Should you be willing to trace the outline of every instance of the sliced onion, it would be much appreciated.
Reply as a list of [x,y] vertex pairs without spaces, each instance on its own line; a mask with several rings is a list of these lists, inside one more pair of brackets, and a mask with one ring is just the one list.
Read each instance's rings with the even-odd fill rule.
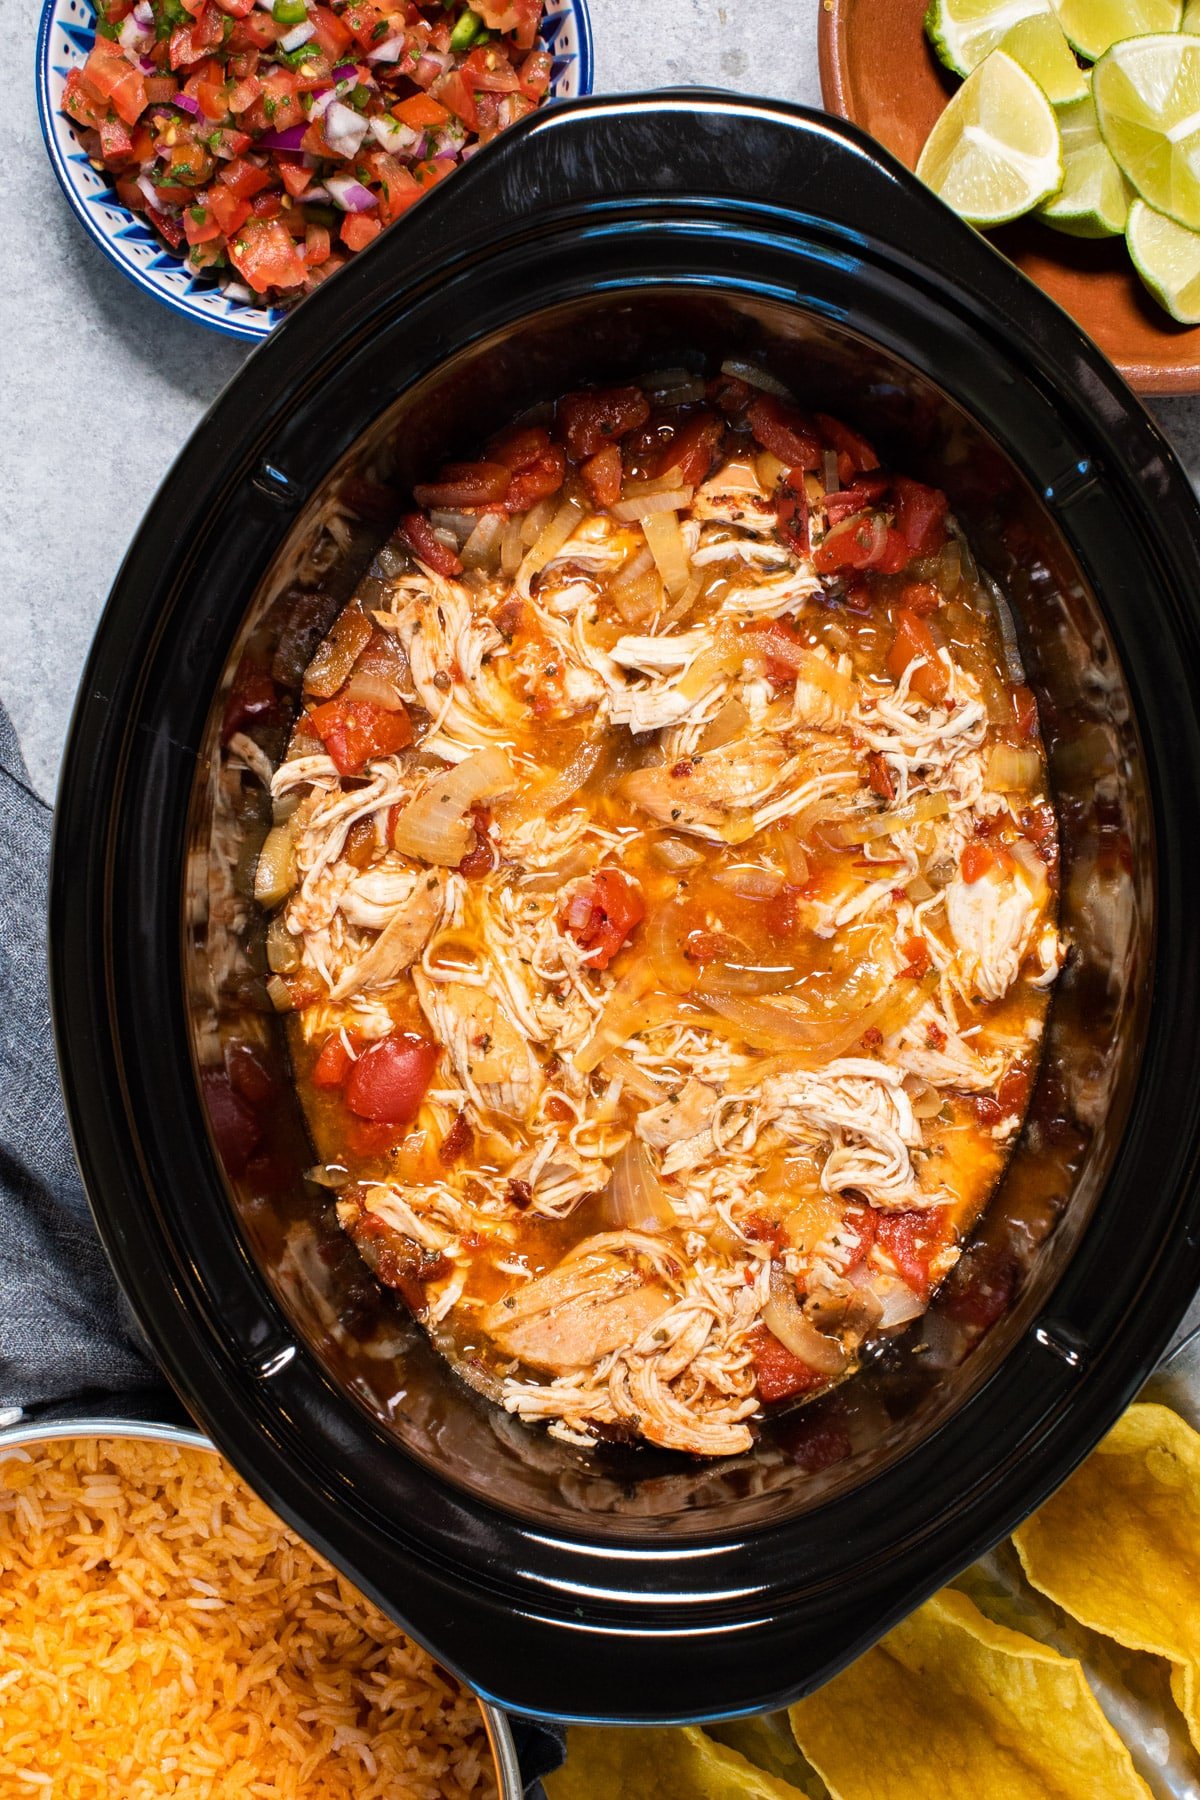
[[463,817],[471,806],[511,789],[515,779],[507,755],[496,747],[474,753],[455,767],[433,775],[422,793],[401,812],[392,833],[394,846],[402,852],[445,867],[455,867],[471,848],[475,832]]
[[281,975],[295,973],[301,965],[302,953],[299,939],[289,931],[282,915],[278,915],[271,920],[266,936],[266,950],[268,965],[273,974]]
[[754,470],[757,480],[764,491],[769,494],[788,473],[788,466],[772,452],[763,450],[754,458]]
[[697,985],[698,970],[684,955],[683,946],[689,928],[684,903],[676,897],[653,909],[644,928],[642,946],[643,954],[652,966],[656,979],[670,993],[685,995]]
[[775,396],[786,399],[792,399],[791,391],[774,377],[750,363],[739,359],[729,358],[721,363],[721,372],[732,376]]
[[1049,895],[1049,885],[1047,869],[1032,843],[1023,838],[1018,838],[1008,847],[1012,856],[1022,869],[1033,898],[1038,905],[1044,905]]
[[644,522],[649,518],[665,513],[674,513],[684,509],[691,503],[694,487],[686,486],[667,489],[618,502],[610,508],[613,517],[623,522]]
[[404,709],[405,702],[395,679],[384,670],[356,667],[350,677],[345,689],[347,698],[367,702],[388,711],[396,712]]
[[905,892],[910,901],[917,905],[934,897],[936,890],[923,875],[919,874],[905,884]]
[[504,528],[500,545],[500,570],[506,576],[514,576],[519,568],[523,557],[522,528],[522,519],[518,517],[509,519]]
[[[449,508],[432,508],[429,512],[430,523],[436,531],[448,532],[455,539],[456,547],[461,550],[471,535],[478,521],[477,514]],[[498,515],[484,515],[488,517],[493,517]]]
[[312,658],[304,677],[304,692],[322,700],[330,699],[339,691],[348,679],[355,664],[371,638],[373,629],[370,621],[358,607],[350,607],[342,613]]
[[671,835],[666,835],[653,840],[650,846],[650,854],[659,865],[674,872],[695,867],[706,860],[706,852],[685,839]]
[[738,896],[754,900],[769,899],[775,897],[784,885],[784,879],[778,870],[757,864],[736,864],[729,868],[714,870],[712,880],[719,885],[727,888]]
[[624,1052],[613,1050],[604,1058],[602,1067],[606,1074],[620,1078],[626,1089],[651,1105],[658,1105],[667,1098],[667,1088]]
[[294,817],[281,825],[273,826],[267,834],[255,865],[254,894],[256,903],[266,910],[275,909],[295,887],[298,873],[296,858],[296,834]]
[[841,1055],[857,1041],[870,1024],[871,1007],[853,1013],[835,1012],[822,1018],[748,996],[717,993],[706,983],[694,992],[694,1000],[707,1007],[734,1031],[726,1033],[740,1039],[753,1048],[791,1056],[809,1056],[825,1060]]
[[920,1119],[934,1118],[941,1111],[943,1103],[941,1095],[937,1089],[915,1076],[907,1076],[903,1084],[911,1104],[914,1116]]
[[718,625],[713,635],[713,642],[695,658],[687,672],[676,685],[676,692],[689,701],[696,700],[719,680],[740,670],[746,658],[754,649],[753,641],[726,620]]
[[697,754],[703,754],[722,746],[744,735],[750,723],[750,716],[745,706],[738,699],[730,698],[724,704],[702,732],[696,747]]
[[677,515],[673,510],[649,514],[643,518],[643,530],[668,593],[674,600],[682,594],[691,580],[690,562]]
[[516,797],[506,809],[505,816],[519,823],[535,817],[545,817],[563,805],[584,786],[599,762],[604,749],[603,736],[589,736],[578,745],[562,768],[553,773],[539,785],[533,785]]
[[653,984],[655,974],[647,961],[640,961],[627,971],[614,985],[597,1020],[591,1036],[574,1056],[574,1064],[579,1073],[590,1074],[610,1051],[620,1048],[634,1034],[633,1027],[646,996]]
[[284,1012],[293,1010],[293,1002],[291,993],[285,982],[280,976],[274,974],[266,981],[266,991],[276,1012]]
[[520,534],[523,545],[528,548],[533,545],[554,516],[557,509],[554,499],[544,498],[533,505],[521,521]]
[[840,844],[849,845],[868,842],[947,815],[950,809],[949,796],[944,792],[921,795],[905,806],[888,811],[875,812],[860,820],[840,825],[835,833]]
[[778,1263],[771,1268],[770,1293],[761,1317],[769,1330],[800,1360],[817,1373],[830,1377],[840,1376],[848,1366],[849,1356],[840,1341],[821,1332],[804,1314],[791,1283]]
[[644,1144],[634,1135],[613,1164],[612,1178],[601,1199],[601,1213],[607,1229],[617,1230],[638,1230],[654,1233],[675,1224],[675,1214]]
[[822,452],[823,466],[823,483],[826,494],[833,494],[838,492],[840,488],[837,454],[832,450],[826,450]]
[[1025,673],[1019,647],[1014,618],[1006,597],[995,581],[980,572],[980,585],[990,602],[995,614],[1001,640],[1007,676],[1010,683],[1017,686],[1024,685]]
[[498,513],[484,513],[479,516],[462,547],[461,559],[465,568],[495,569],[499,559],[500,541],[505,529],[505,518]]
[[871,1291],[880,1305],[880,1313],[874,1327],[879,1330],[893,1330],[923,1315],[927,1309],[927,1304],[901,1277],[876,1274],[871,1279]]
[[1042,769],[1041,757],[1035,749],[1015,746],[1004,742],[993,745],[989,753],[985,771],[985,786],[993,792],[1006,793],[1031,791],[1041,785]]
[[518,584],[527,584],[558,552],[571,536],[585,515],[585,510],[577,501],[567,499],[556,511],[525,555],[518,574]]

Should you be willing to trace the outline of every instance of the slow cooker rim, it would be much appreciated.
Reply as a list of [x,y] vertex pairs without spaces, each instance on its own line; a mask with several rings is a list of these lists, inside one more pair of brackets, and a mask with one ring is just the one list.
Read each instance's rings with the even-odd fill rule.
[[[64,915],[69,909],[69,898],[60,879],[63,872],[56,854],[55,891],[55,919],[60,930],[56,930],[53,950],[56,971],[55,986],[55,1005],[56,1025],[64,1034],[62,1055],[64,1067],[64,1080],[69,1089],[73,1087],[69,1062],[69,1055],[65,1041],[69,1033],[69,1027],[65,1026],[65,1018],[70,1009],[70,1003],[66,993],[67,972],[63,964],[60,931],[64,924]],[[102,629],[82,692],[80,714],[72,731],[72,745],[78,758],[83,755],[83,740],[86,734],[83,728],[87,711],[87,695],[90,687],[99,686],[101,692],[106,691],[102,671],[97,665],[102,665],[104,660],[103,652],[105,647],[101,640],[104,634]],[[137,1291],[144,1297],[146,1279],[153,1283],[156,1277],[150,1273],[145,1260],[145,1246],[141,1247],[140,1256],[137,1247],[121,1241],[119,1245],[121,1261],[124,1265],[124,1272]],[[122,591],[122,583],[135,591],[137,584],[136,552],[139,546],[136,542],[114,592],[114,600],[110,604],[110,609],[114,608]],[[63,802],[65,818],[70,811],[71,775],[73,771],[77,791],[78,785],[78,771],[73,763],[64,767]],[[72,1096],[71,1111],[74,1123],[82,1110],[87,1110],[76,1091]],[[94,1141],[89,1144],[80,1143],[81,1161],[90,1160],[94,1152]],[[172,477],[168,477],[168,485],[179,473],[184,460],[199,446],[191,446]],[[597,104],[584,102],[570,111],[590,110]],[[1128,1378],[1128,1385],[1130,1392],[1140,1377],[1135,1373]],[[89,1188],[95,1187],[94,1176],[99,1172],[92,1166],[93,1179],[89,1181]],[[112,630],[111,618],[106,614],[106,625]],[[821,120],[822,129],[827,129],[830,122]],[[603,103],[604,110],[610,110],[613,103]],[[563,109],[558,116],[562,118],[567,109]],[[207,1409],[201,1404],[202,1416]],[[126,598],[133,599],[132,591]],[[127,1161],[125,1167],[127,1172],[130,1166]],[[109,1225],[112,1230],[112,1220],[110,1216]],[[192,464],[197,460],[192,454]],[[265,357],[267,351],[258,354]],[[79,798],[76,791],[76,804]],[[534,135],[528,132],[526,136]]]

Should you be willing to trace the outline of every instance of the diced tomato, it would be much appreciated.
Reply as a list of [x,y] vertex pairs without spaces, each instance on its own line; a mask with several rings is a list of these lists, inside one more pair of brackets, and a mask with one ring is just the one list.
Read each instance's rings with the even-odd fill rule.
[[347,1048],[341,1031],[336,1031],[326,1037],[312,1070],[311,1079],[315,1086],[326,1089],[340,1088],[345,1081],[354,1059]]
[[933,705],[945,697],[949,678],[943,663],[939,660],[937,644],[926,621],[907,609],[901,609],[896,619],[896,635],[887,658],[887,667],[894,680],[900,681],[912,662],[923,658],[923,666],[914,672],[910,688]]
[[252,10],[255,4],[255,0],[215,0],[215,4],[221,12],[234,19],[244,19]]
[[603,868],[571,896],[559,916],[560,925],[586,953],[582,961],[590,968],[605,969],[645,916],[645,905],[640,888],[635,881],[618,870]]
[[868,784],[872,791],[885,801],[890,802],[895,798],[895,784],[889,765],[881,753],[873,751],[867,757],[868,777]]
[[665,452],[659,467],[659,475],[678,468],[685,486],[695,486],[707,479],[725,434],[724,421],[709,413],[701,412],[689,418],[676,434]]
[[382,230],[382,224],[378,217],[367,213],[348,213],[343,218],[340,230],[341,240],[353,251],[359,251],[366,247]]
[[821,573],[833,573],[847,569],[860,570],[879,568],[889,557],[889,529],[882,513],[872,512],[844,519],[829,531],[816,549],[813,560],[815,568]]
[[314,40],[331,62],[337,62],[353,42],[353,34],[342,19],[327,6],[317,5],[309,10],[309,22],[314,26]]
[[811,550],[810,511],[802,468],[789,469],[779,484],[775,498],[775,507],[777,528],[782,541],[799,556],[807,557]]
[[250,210],[248,201],[241,198],[230,188],[218,180],[207,191],[204,197],[206,205],[222,231],[227,235],[233,234],[249,216]]
[[146,206],[146,213],[158,231],[173,249],[179,249],[185,241],[182,225],[179,218]]
[[610,508],[620,500],[623,477],[623,468],[620,450],[614,445],[609,445],[583,463],[581,473],[597,506]]
[[844,1217],[845,1227],[854,1233],[858,1241],[856,1247],[842,1259],[840,1266],[844,1273],[850,1273],[865,1261],[876,1241],[877,1233],[877,1214],[869,1205],[849,1209]]
[[229,47],[232,52],[270,49],[287,28],[279,26],[268,12],[256,8],[236,22],[229,40]]
[[134,68],[119,45],[110,40],[97,37],[83,69],[83,78],[89,88],[102,98],[108,101],[124,124],[135,124],[148,103],[144,77],[140,70]]
[[413,129],[421,130],[442,125],[450,118],[449,110],[440,102],[427,93],[418,92],[393,107],[392,112],[399,121]]
[[504,497],[504,505],[510,513],[523,512],[537,501],[557,492],[562,486],[566,472],[566,460],[563,452],[542,428],[518,428],[493,441],[490,452],[493,459],[511,471],[511,481]]
[[475,844],[462,858],[457,866],[459,873],[468,878],[475,878],[489,873],[494,865],[491,839],[489,835],[492,816],[489,808],[477,805],[471,808],[471,818],[475,836]]
[[76,66],[68,72],[62,104],[63,110],[78,123],[88,128],[97,128],[107,109],[106,102],[85,80],[83,74]]
[[905,477],[896,477],[892,485],[892,501],[896,527],[902,536],[911,557],[929,555],[941,548],[946,539],[945,521],[948,505],[946,496],[942,491]]
[[479,507],[504,501],[512,479],[511,471],[500,462],[481,461],[473,463],[454,463],[443,466],[438,482],[418,485],[414,489],[414,499],[421,508],[450,508]]
[[396,752],[412,742],[412,725],[406,710],[381,707],[370,701],[336,697],[322,705],[309,708],[308,717],[341,775],[357,775],[370,759]]
[[841,421],[827,414],[817,413],[816,422],[822,435],[840,458],[844,456],[848,461],[851,472],[855,474],[878,468],[879,459],[868,441]]
[[869,475],[860,478],[849,485],[827,493],[824,498],[824,507],[828,523],[831,528],[844,519],[877,506],[892,485],[891,478],[885,475],[873,476]]
[[462,563],[456,552],[439,537],[423,513],[415,512],[403,516],[398,527],[399,534],[409,545],[414,555],[438,573],[448,576],[456,575],[462,572]]
[[209,1070],[201,1076],[201,1085],[211,1129],[222,1161],[228,1173],[235,1177],[242,1174],[251,1156],[261,1140],[262,1127],[254,1112],[239,1095],[234,1092],[224,1071]]
[[416,165],[414,170],[415,178],[421,191],[426,191],[436,186],[454,172],[455,165],[449,158],[431,157]]
[[210,210],[206,206],[199,205],[187,208],[183,216],[184,231],[188,242],[193,245],[204,243],[222,235],[220,226]]
[[925,939],[919,936],[914,936],[903,945],[905,965],[901,972],[902,976],[921,981],[932,967],[932,957]]
[[131,135],[124,121],[110,115],[99,120],[98,127],[102,159],[110,166],[120,164],[131,159],[133,147]]
[[301,196],[312,182],[313,170],[298,162],[292,162],[281,156],[276,159],[276,170],[288,194],[294,198]]
[[752,386],[740,378],[723,372],[707,384],[705,397],[728,416],[737,418],[745,412],[756,392]]
[[502,47],[490,43],[472,50],[461,66],[462,79],[475,92],[483,91],[501,93],[517,92],[519,85],[518,76]]
[[542,12],[541,0],[481,0],[473,7],[489,29],[505,35],[513,34],[520,49],[530,49],[534,41]]
[[273,287],[287,288],[299,285],[305,280],[306,268],[291,236],[277,219],[265,220],[251,218],[246,221],[229,241],[229,259],[254,291],[262,293]]
[[927,617],[938,610],[942,602],[941,592],[934,584],[927,582],[909,582],[904,585],[902,593],[902,604],[919,618]]
[[380,4],[378,0],[355,0],[354,4],[344,8],[341,16],[352,34],[364,51],[372,48],[403,28],[404,19],[393,17],[391,9]]
[[761,394],[748,406],[746,419],[756,440],[790,469],[817,470],[821,465],[821,446],[812,421],[798,409],[769,394]]
[[619,388],[571,393],[560,399],[556,410],[557,422],[564,435],[569,453],[578,461],[588,459],[605,447],[644,424],[649,417],[650,407],[642,390],[634,385]]
[[242,155],[250,148],[253,141],[248,133],[228,126],[222,126],[209,135],[208,142],[214,156],[224,161],[230,161]]
[[480,118],[474,94],[468,87],[459,73],[453,72],[441,76],[436,83],[436,96],[470,131],[478,131],[480,127]]
[[891,1258],[903,1278],[921,1299],[928,1299],[931,1282],[930,1263],[943,1242],[944,1224],[940,1210],[931,1209],[926,1211],[882,1212],[876,1216],[877,1243]]
[[1011,689],[1011,701],[1015,725],[1019,737],[1027,741],[1033,739],[1037,734],[1039,721],[1037,702],[1032,690],[1028,686],[1020,685]]
[[543,97],[549,89],[552,72],[552,58],[549,53],[542,51],[533,51],[524,59],[519,71],[520,90],[528,99],[536,101]]
[[350,1111],[359,1117],[377,1123],[406,1124],[416,1116],[432,1079],[439,1055],[438,1045],[416,1034],[397,1032],[374,1044],[359,1056],[346,1078],[344,1089],[345,1102]]
[[304,256],[310,269],[319,266],[329,259],[331,248],[330,232],[327,227],[308,223],[306,227]]
[[239,198],[247,200],[271,185],[272,179],[271,173],[238,156],[221,169],[217,179]]
[[797,1357],[764,1325],[759,1325],[748,1336],[746,1341],[752,1352],[760,1401],[767,1404],[794,1397],[828,1385],[828,1378]]
[[964,847],[961,859],[961,870],[964,880],[970,885],[989,873],[995,865],[995,856],[992,850],[986,843],[973,840]]
[[460,1110],[438,1149],[438,1159],[444,1166],[450,1166],[471,1149],[474,1135],[465,1111]]

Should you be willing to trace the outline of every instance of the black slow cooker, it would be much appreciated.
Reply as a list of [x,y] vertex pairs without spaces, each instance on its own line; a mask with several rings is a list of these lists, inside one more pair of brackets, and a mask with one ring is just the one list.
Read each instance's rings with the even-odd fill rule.
[[[1189,890],[1200,805],[1200,512],[1155,424],[1076,326],[891,160],[848,126],[780,104],[687,92],[553,108],[506,135],[315,295],[253,356],[198,429],[159,492],[121,570],[94,645],[71,733],[57,817],[52,892],[52,988],[62,1073],[79,1156],[101,1234],[155,1352],[193,1414],[260,1494],[447,1663],[500,1704],[577,1719],[676,1720],[777,1706],[826,1678],[1037,1504],[1093,1445],[1152,1367],[1200,1280],[1200,947]],[[1008,594],[1047,732],[1064,840],[1062,924],[1071,944],[1029,1121],[992,1208],[929,1316],[843,1390],[764,1424],[751,1454],[715,1465],[653,1451],[561,1444],[488,1405],[455,1377],[338,1235],[327,1193],[303,1180],[309,1152],[263,984],[262,933],[246,885],[267,820],[260,778],[229,742],[248,733],[267,759],[281,748],[304,659],[393,526],[413,479],[563,388],[679,363],[713,371],[728,356],[759,363],[805,400],[850,418],[903,467],[946,487],[980,557]]]

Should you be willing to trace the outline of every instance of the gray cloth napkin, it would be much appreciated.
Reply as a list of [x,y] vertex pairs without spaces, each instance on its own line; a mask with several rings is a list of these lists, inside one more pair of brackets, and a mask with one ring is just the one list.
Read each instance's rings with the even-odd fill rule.
[[[164,1384],[111,1272],[84,1198],[63,1109],[52,1040],[46,970],[46,919],[51,810],[32,790],[11,722],[0,706],[0,1409],[70,1406],[93,1413],[95,1397],[121,1394],[134,1416],[176,1417],[179,1406]],[[511,1717],[529,1800],[545,1800],[538,1778],[562,1763],[563,1731]]]

